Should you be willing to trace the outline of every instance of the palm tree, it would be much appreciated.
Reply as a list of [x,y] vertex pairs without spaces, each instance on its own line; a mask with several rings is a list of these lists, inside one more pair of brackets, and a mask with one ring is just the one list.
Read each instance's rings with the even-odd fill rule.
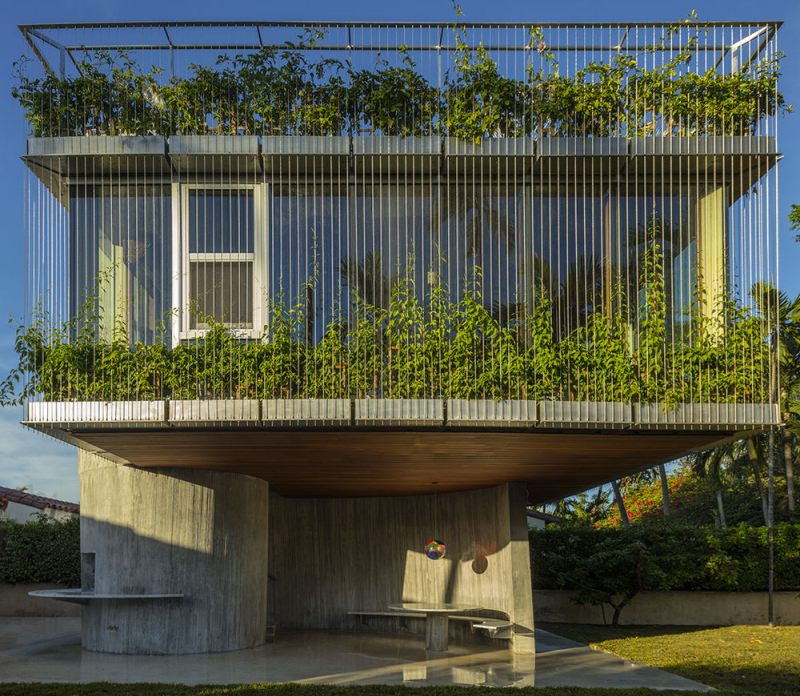
[[790,516],[794,516],[795,511],[793,451],[795,438],[800,434],[800,295],[791,300],[784,292],[778,290],[768,283],[759,282],[752,287],[751,294],[762,318],[764,336],[776,345],[781,388],[779,396],[783,423],[781,430],[787,491],[787,508]]
[[619,511],[622,524],[628,528],[630,525],[630,521],[624,502],[621,492],[619,482],[618,480],[613,480],[611,483],[614,494],[615,502]]
[[764,455],[765,444],[762,435],[758,435],[748,438],[745,442],[748,460],[753,470],[754,480],[761,504],[762,514],[765,524],[768,524],[768,504],[767,495],[763,485],[762,472],[765,465],[766,459]]
[[354,300],[383,309],[388,308],[392,289],[399,278],[385,271],[382,257],[380,253],[368,252],[363,259],[342,259],[339,266],[339,272],[343,281],[355,295]]
[[670,506],[669,489],[665,464],[659,464],[658,467],[662,493],[662,507],[664,516],[666,517],[670,515]]
[[438,222],[434,231],[438,232],[444,229],[445,233],[456,234],[460,241],[463,240],[465,257],[482,268],[484,264],[484,244],[494,237],[497,244],[499,253],[503,244],[508,252],[513,251],[515,243],[515,225],[514,202],[497,195],[478,185],[468,184],[457,189],[453,187],[445,187],[445,193],[439,209]]
[[607,517],[610,504],[610,499],[606,488],[601,484],[592,495],[588,490],[555,503],[555,514],[574,524],[588,526],[593,525]]
[[693,457],[691,464],[692,471],[708,482],[714,494],[717,506],[717,513],[719,524],[723,529],[727,527],[723,496],[723,490],[724,486],[723,479],[726,467],[731,461],[735,454],[738,443],[728,443],[728,444],[704,451],[696,453]]

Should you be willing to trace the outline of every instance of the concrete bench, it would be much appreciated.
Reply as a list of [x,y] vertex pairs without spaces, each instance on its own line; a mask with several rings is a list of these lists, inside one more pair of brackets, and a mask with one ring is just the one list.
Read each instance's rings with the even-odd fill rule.
[[[449,615],[449,620],[469,623],[472,632],[483,631],[491,638],[504,639],[510,638],[513,624],[508,618],[491,618],[475,615],[455,615]],[[425,614],[417,612],[393,610],[375,611],[351,611],[347,612],[349,616],[366,618],[375,617],[404,618],[415,618],[426,619]]]
[[513,624],[509,619],[493,618],[488,618],[479,616],[461,615],[451,615],[449,620],[469,622],[473,631],[480,630],[485,631],[491,638],[510,638]]
[[416,612],[402,611],[351,611],[347,612],[349,616],[374,617],[380,617],[425,618],[425,614]]

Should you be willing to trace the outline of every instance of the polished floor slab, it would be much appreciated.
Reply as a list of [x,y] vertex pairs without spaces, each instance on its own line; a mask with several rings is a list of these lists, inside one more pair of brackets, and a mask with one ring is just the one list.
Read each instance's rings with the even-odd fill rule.
[[448,655],[426,655],[421,639],[412,637],[354,633],[338,634],[308,631],[279,633],[275,642],[255,649],[224,653],[181,656],[129,656],[94,653],[80,649],[80,618],[4,618],[0,625],[0,682],[87,682],[217,684],[285,682],[340,684],[474,685],[499,686],[602,686],[709,691],[708,687],[660,670],[640,666],[537,629],[537,656],[515,656],[509,651],[486,647],[452,645]]

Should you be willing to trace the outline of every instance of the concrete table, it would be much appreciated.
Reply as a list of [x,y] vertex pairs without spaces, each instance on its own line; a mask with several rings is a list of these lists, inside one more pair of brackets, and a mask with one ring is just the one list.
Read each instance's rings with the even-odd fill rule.
[[473,611],[481,608],[477,606],[462,604],[415,602],[409,602],[390,605],[390,609],[421,613],[425,615],[426,621],[426,650],[433,652],[448,652],[448,633],[449,615],[466,611]]

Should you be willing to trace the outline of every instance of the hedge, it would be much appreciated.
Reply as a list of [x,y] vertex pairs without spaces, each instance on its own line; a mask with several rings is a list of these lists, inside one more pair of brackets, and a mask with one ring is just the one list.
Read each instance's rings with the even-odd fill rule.
[[[640,590],[766,591],[767,587],[767,528],[743,525],[724,530],[680,525],[646,524],[625,528],[599,529],[584,527],[554,527],[531,531],[534,587],[540,589],[587,590],[587,575],[593,579],[607,578],[616,582],[624,581],[624,574],[634,568],[630,561],[632,551],[641,558]],[[0,583],[54,583],[78,586],[80,582],[79,520],[75,518],[62,522],[42,520],[22,524],[12,521],[0,521]],[[800,524],[777,524],[775,530],[775,577],[777,590],[800,590]]]
[[60,522],[43,519],[26,523],[21,523],[9,520],[0,521],[0,583],[12,584],[21,583],[50,583],[80,586],[80,548],[79,521],[77,517]]
[[[767,591],[768,570],[767,529],[743,524],[727,529],[661,524],[634,525],[628,528],[553,527],[531,531],[534,588],[585,591],[590,584],[599,585],[601,577],[624,584],[624,575],[632,571],[634,555],[638,556],[640,591],[678,590],[701,591]],[[775,590],[800,590],[800,524],[777,524],[775,528]]]

